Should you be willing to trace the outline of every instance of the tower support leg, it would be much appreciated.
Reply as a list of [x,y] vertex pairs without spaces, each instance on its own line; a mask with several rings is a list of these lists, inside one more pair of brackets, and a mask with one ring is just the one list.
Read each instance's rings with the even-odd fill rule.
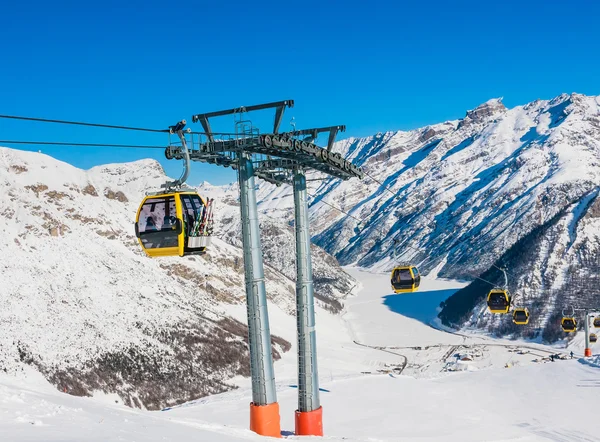
[[308,206],[306,183],[306,178],[303,170],[295,169],[293,180],[293,187],[295,210],[296,255],[296,269],[297,273],[296,292],[298,349],[298,408],[295,415],[295,431],[297,435],[323,436],[322,409],[320,404],[317,362],[313,281],[310,248],[311,244],[309,229]]
[[590,341],[589,322],[589,315],[587,311],[584,316],[585,322],[584,321],[585,339],[585,345],[584,356],[587,357],[591,357],[592,355],[591,345]]
[[249,155],[243,152],[238,154],[239,163],[238,178],[240,193],[240,204],[247,308],[252,386],[252,402],[250,406],[250,429],[261,435],[281,438],[279,407],[277,402],[271,346],[271,342],[260,237],[253,166]]

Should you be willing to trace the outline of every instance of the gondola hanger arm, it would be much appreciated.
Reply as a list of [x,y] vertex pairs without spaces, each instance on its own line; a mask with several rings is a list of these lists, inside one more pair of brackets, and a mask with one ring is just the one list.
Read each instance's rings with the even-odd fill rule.
[[[184,169],[180,178],[174,181],[168,182],[161,186],[167,190],[174,188],[179,188],[183,186],[187,179],[189,175],[190,167],[190,160],[189,151],[187,146],[187,142],[184,133],[184,128],[186,124],[186,119],[179,121],[176,125],[169,127],[169,134],[176,134],[179,138],[181,142],[181,147],[183,154],[183,158],[184,162],[183,167]],[[186,131],[188,133],[192,132],[189,127]]]

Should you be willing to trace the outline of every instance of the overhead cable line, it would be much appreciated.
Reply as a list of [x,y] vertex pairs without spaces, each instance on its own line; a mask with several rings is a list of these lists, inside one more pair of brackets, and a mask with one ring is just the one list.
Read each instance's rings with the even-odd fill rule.
[[[323,203],[336,210],[346,215],[347,216],[352,218],[361,223],[364,221],[352,215],[333,205],[322,199],[318,201],[317,200],[317,204],[319,202]],[[308,195],[309,195],[314,198],[317,198],[317,196],[307,191]]]
[[153,132],[167,133],[170,131],[167,129],[156,129],[144,128],[125,126],[83,122],[62,120],[18,116],[8,115],[0,115],[0,118],[20,120],[33,121],[52,123],[65,124],[98,127],[117,129],[140,131]]
[[52,145],[71,146],[94,147],[129,148],[152,149],[165,149],[165,146],[137,145],[114,144],[96,143],[83,143],[61,142],[37,141],[6,140],[0,140],[0,143],[13,144],[38,145]]
[[[61,124],[78,125],[84,126],[126,130],[160,133],[169,133],[170,129],[158,129],[134,127],[118,125],[111,125],[99,123],[95,123],[74,121],[31,117],[8,115],[0,115],[0,118],[9,119],[29,121],[32,121]],[[210,135],[225,136],[235,136],[240,134],[221,132],[211,132]],[[190,134],[201,135],[208,135],[207,133],[194,131]]]
[[518,277],[510,271],[508,269],[504,268],[504,269],[494,264],[492,264],[492,266],[501,271],[505,271],[509,274],[516,279],[518,279]]
[[[364,171],[365,176],[366,176],[373,181],[378,184],[386,191],[390,193],[394,198],[398,199],[399,197],[397,193],[393,192],[390,188],[380,181],[369,174],[365,172]],[[417,207],[412,204],[407,202],[408,201],[403,201],[403,204],[404,203],[416,210],[420,210]]]
[[[63,120],[7,115],[0,115],[0,118],[61,124],[78,125],[83,126],[127,130],[161,133],[170,133],[169,129],[155,129],[126,126]],[[59,142],[37,141],[0,140],[0,143],[15,144],[42,145],[59,145],[68,146],[91,147],[130,148],[153,149],[164,149],[164,146],[129,145],[115,144],[87,143],[77,143]],[[357,221],[362,224],[364,221],[333,205],[322,199],[319,201]],[[369,174],[365,173],[366,176],[379,185],[386,191],[390,193],[395,199],[399,196],[383,183]],[[424,251],[406,244],[404,246],[412,249],[418,252]],[[237,135],[230,133],[220,133],[214,132],[213,135]],[[406,201],[402,202],[416,210],[420,210]],[[471,274],[472,276],[492,285],[490,282]],[[193,132],[193,134],[200,135],[206,135],[206,133],[200,132]],[[309,193],[315,199],[315,194]],[[383,231],[380,227],[378,230]]]

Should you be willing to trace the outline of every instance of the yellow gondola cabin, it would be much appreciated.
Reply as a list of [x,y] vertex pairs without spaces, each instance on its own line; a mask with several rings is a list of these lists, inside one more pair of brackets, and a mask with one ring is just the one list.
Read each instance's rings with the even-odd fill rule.
[[417,291],[419,287],[421,278],[417,267],[410,265],[405,266],[396,266],[393,270],[391,276],[391,284],[392,288],[395,293],[404,293]]
[[513,312],[513,322],[518,325],[527,325],[529,321],[529,313],[527,308],[516,308]]
[[511,297],[508,291],[503,289],[492,289],[488,294],[487,300],[487,304],[488,308],[491,313],[500,314],[506,314],[509,312],[511,301]]
[[193,191],[172,192],[146,196],[137,211],[135,227],[136,236],[141,246],[148,256],[152,257],[171,256],[184,256],[204,253],[211,242],[212,226],[212,200],[206,200]]
[[561,326],[564,332],[571,333],[576,332],[577,328],[577,322],[575,318],[573,317],[563,317],[561,321]]

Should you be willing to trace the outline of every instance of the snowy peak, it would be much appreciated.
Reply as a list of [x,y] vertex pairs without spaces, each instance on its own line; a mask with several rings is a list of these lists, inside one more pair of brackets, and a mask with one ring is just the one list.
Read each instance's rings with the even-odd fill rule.
[[458,129],[475,123],[485,123],[494,117],[498,117],[507,110],[503,103],[501,98],[494,98],[496,99],[491,99],[471,110],[468,110],[464,119],[458,124]]

